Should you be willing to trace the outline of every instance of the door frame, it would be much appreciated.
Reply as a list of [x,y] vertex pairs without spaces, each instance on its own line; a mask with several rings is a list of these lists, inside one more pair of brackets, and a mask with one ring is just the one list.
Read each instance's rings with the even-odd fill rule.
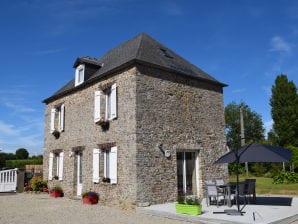
[[[75,168],[77,169],[76,172],[77,176],[76,174],[76,188],[77,196],[81,196],[82,194],[82,185],[83,187],[82,172],[83,172],[82,169],[83,165],[82,167],[82,159],[83,153],[81,152],[77,152],[76,155],[76,161],[77,159],[76,163],[77,167]],[[81,178],[80,176],[81,174]]]
[[[199,159],[199,150],[186,150],[184,151],[178,151],[175,153],[184,153],[182,154],[183,159],[182,163],[183,171],[183,192],[185,195],[186,191],[186,187],[187,189],[186,182],[186,164],[185,153],[190,152],[190,153],[193,152],[195,153],[195,172],[196,186],[195,184],[196,190],[196,194],[198,197],[199,193]],[[178,172],[177,170],[177,174],[178,175]],[[178,181],[177,184],[178,186]],[[179,177],[177,176],[177,178]],[[176,162],[177,164],[177,161]]]

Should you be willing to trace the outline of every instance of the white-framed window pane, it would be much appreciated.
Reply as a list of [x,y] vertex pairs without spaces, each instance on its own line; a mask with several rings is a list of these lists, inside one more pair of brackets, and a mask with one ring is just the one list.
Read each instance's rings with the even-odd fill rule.
[[107,90],[106,95],[106,118],[109,119],[111,118],[111,90],[109,90],[111,89]]
[[82,83],[84,80],[84,69],[80,69],[78,72],[78,83]]

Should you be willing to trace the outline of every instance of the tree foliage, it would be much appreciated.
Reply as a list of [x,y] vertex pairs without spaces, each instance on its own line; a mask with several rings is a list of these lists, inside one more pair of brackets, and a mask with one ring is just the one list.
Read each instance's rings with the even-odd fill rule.
[[245,134],[245,142],[262,142],[264,139],[264,132],[263,123],[260,115],[249,108],[250,107],[243,102],[239,104],[232,102],[225,107],[225,115],[227,135],[227,143],[229,148],[233,150],[241,146],[240,129],[240,107],[243,107],[243,115]]
[[284,147],[288,145],[298,146],[298,102],[297,89],[293,81],[289,81],[286,75],[282,74],[277,77],[273,86],[272,87],[272,95],[270,100],[272,120],[274,121],[272,133],[275,133],[275,136],[268,136],[271,137],[275,137],[271,139],[273,139],[277,145]]
[[30,156],[29,155],[28,151],[24,148],[20,148],[16,150],[16,159],[26,159]]

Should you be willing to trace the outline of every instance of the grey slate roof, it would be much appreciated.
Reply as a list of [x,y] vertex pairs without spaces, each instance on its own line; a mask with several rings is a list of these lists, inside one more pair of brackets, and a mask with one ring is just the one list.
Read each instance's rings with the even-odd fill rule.
[[74,78],[50,97],[42,102],[47,103],[75,90],[83,87],[97,80],[97,79],[126,66],[136,63],[145,64],[163,69],[205,81],[224,87],[227,85],[218,81],[205,72],[178,55],[170,49],[155,40],[145,33],[141,33],[135,37],[123,43],[109,51],[105,55],[98,59],[87,57],[78,58],[74,64],[74,68],[80,63],[92,64],[100,68],[82,84],[76,87]]

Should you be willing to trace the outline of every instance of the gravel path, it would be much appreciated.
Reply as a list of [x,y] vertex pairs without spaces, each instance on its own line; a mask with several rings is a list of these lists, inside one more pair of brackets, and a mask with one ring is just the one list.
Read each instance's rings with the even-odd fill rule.
[[185,224],[188,222],[183,222],[137,213],[134,211],[129,211],[103,206],[99,204],[90,206],[91,205],[83,205],[80,200],[73,200],[66,198],[52,198],[46,194],[30,194],[22,193],[24,194],[8,195],[0,195],[0,223],[3,224],[79,224],[101,224],[99,223],[108,224],[120,224],[124,223],[135,224],[181,224]]

